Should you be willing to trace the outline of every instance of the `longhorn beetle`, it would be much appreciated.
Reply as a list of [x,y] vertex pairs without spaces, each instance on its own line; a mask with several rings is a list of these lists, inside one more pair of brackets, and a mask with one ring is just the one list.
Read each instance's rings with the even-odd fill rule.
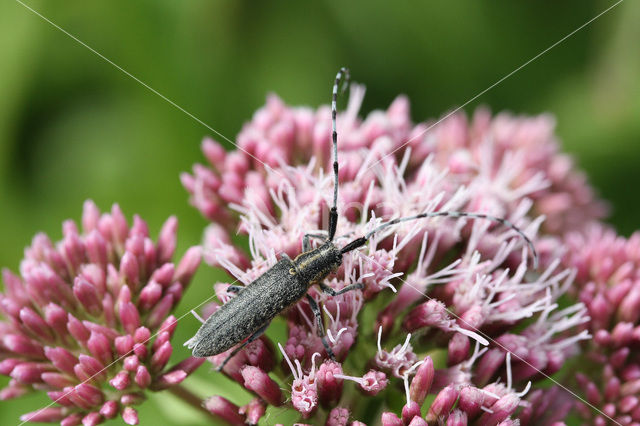
[[334,355],[324,336],[324,330],[321,312],[316,302],[307,292],[311,285],[317,284],[322,291],[332,296],[339,295],[352,290],[364,288],[362,283],[348,285],[340,290],[335,290],[323,282],[324,278],[337,270],[342,263],[343,255],[364,245],[374,234],[394,224],[423,218],[442,217],[485,219],[497,222],[514,230],[525,240],[533,256],[535,266],[537,263],[537,254],[532,242],[522,231],[508,220],[479,213],[472,213],[456,211],[444,211],[430,212],[391,220],[376,227],[363,236],[355,239],[339,249],[333,242],[338,222],[337,202],[338,190],[338,156],[336,122],[338,89],[343,80],[343,91],[349,81],[349,72],[347,68],[341,68],[337,74],[333,87],[331,109],[332,119],[333,169],[334,182],[333,203],[329,215],[328,238],[317,248],[311,249],[309,237],[319,237],[311,234],[304,235],[302,253],[292,260],[284,253],[278,262],[259,277],[245,287],[235,286],[228,287],[229,292],[237,293],[236,297],[230,300],[208,318],[193,337],[184,344],[192,349],[194,357],[206,357],[216,355],[238,345],[216,370],[221,370],[229,359],[262,334],[275,316],[305,297],[313,311],[317,325],[317,330],[328,355],[334,360]]

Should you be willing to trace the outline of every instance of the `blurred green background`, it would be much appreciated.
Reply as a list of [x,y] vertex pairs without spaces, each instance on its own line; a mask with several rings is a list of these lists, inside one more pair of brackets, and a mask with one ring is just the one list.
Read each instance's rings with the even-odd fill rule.
[[[368,86],[362,113],[387,106],[400,93],[410,96],[414,121],[437,117],[470,99],[608,7],[615,1],[591,0],[522,2],[465,0],[418,2],[358,1],[334,2],[168,1],[71,1],[61,2],[25,1],[33,8],[232,140],[242,125],[264,101],[267,92],[277,92],[287,103],[316,106],[329,101],[332,81],[338,66],[350,66],[353,79]],[[117,201],[129,218],[135,212],[147,220],[154,234],[171,213],[180,217],[179,252],[198,242],[206,221],[189,205],[177,175],[203,160],[198,145],[211,132],[86,49],[15,1],[0,3],[0,237],[0,264],[16,271],[24,249],[36,231],[45,231],[58,240],[62,219],[79,219],[83,201],[90,197],[104,210]],[[611,223],[625,236],[637,229],[640,204],[633,189],[640,181],[640,54],[640,2],[629,0],[618,6],[467,106],[468,113],[481,104],[490,106],[494,112],[505,110],[527,114],[549,112],[557,117],[557,132],[566,151],[572,153],[601,196],[612,203]],[[204,424],[206,420],[163,394],[141,407],[141,424]],[[181,305],[180,315],[210,295],[215,272],[202,267]],[[39,395],[0,404],[0,424],[16,424],[17,414],[38,408],[49,400]],[[203,367],[190,382],[202,397],[230,384]],[[187,340],[199,324],[186,317],[175,341]],[[175,357],[182,358],[188,352],[176,343]],[[235,392],[235,402],[245,403],[248,396]]]

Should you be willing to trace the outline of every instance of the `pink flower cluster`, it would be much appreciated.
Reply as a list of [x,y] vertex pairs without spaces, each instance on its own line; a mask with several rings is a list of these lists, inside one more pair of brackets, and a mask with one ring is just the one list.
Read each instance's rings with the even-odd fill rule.
[[171,262],[176,246],[177,221],[173,216],[166,221],[155,244],[150,238],[147,224],[136,215],[130,227],[119,207],[115,204],[110,213],[101,214],[93,202],[86,201],[82,218],[82,233],[73,221],[63,222],[63,240],[55,244],[44,234],[37,234],[20,265],[20,276],[3,269],[4,292],[0,296],[0,308],[5,319],[0,322],[0,373],[11,378],[9,385],[0,392],[1,400],[15,398],[33,390],[44,390],[54,403],[47,407],[21,416],[22,421],[59,422],[64,426],[97,424],[120,415],[127,424],[138,424],[138,415],[134,406],[143,401],[147,390],[162,390],[181,382],[203,362],[191,357],[171,367],[166,367],[172,352],[171,338],[176,327],[176,318],[171,315],[200,262],[200,248],[191,248],[177,265]]
[[588,309],[591,320],[587,326],[593,337],[585,348],[585,364],[590,367],[577,374],[577,381],[588,403],[601,408],[603,413],[596,413],[586,404],[579,404],[579,412],[597,426],[610,424],[611,420],[623,425],[640,424],[640,326],[640,233],[635,233],[629,238],[620,237],[612,230],[595,223],[584,232],[569,234],[566,239],[567,252],[565,263],[577,269],[575,292]]
[[[559,152],[551,117],[497,116],[481,108],[470,119],[458,112],[436,122],[412,123],[407,99],[399,96],[386,111],[374,111],[363,119],[357,117],[365,89],[353,85],[347,109],[337,117],[340,171],[339,218],[335,242],[339,248],[390,219],[430,212],[461,211],[497,216],[517,225],[534,243],[541,261],[534,270],[526,241],[512,229],[487,220],[443,217],[400,223],[373,235],[364,247],[346,254],[341,267],[324,282],[336,291],[358,282],[363,288],[332,297],[313,287],[308,292],[323,312],[323,334],[306,299],[287,309],[277,320],[286,324],[287,338],[274,338],[270,330],[233,356],[221,371],[254,397],[239,404],[226,395],[201,400],[179,384],[205,360],[190,358],[168,367],[177,319],[171,315],[201,261],[224,269],[230,278],[213,286],[218,301],[203,308],[205,318],[235,296],[228,286],[248,285],[285,255],[294,257],[302,251],[303,235],[312,233],[311,245],[317,248],[326,232],[333,191],[330,108],[292,108],[273,95],[238,135],[239,149],[227,153],[219,143],[207,138],[201,146],[208,163],[180,176],[193,204],[212,222],[205,230],[203,246],[190,248],[177,265],[171,262],[176,246],[177,219],[169,217],[154,244],[145,222],[136,216],[130,226],[117,205],[103,215],[91,201],[85,202],[81,229],[69,220],[63,224],[63,239],[55,244],[39,233],[27,249],[18,275],[3,269],[4,292],[0,296],[0,373],[10,377],[9,385],[0,391],[3,401],[37,390],[46,392],[54,403],[21,417],[25,421],[93,425],[120,416],[128,424],[138,424],[136,406],[149,392],[167,389],[220,420],[235,425],[274,421],[287,409],[302,421],[333,426],[360,425],[561,425],[572,408],[592,424],[640,425],[640,233],[626,239],[598,222],[607,211],[567,156]],[[560,370],[577,381],[550,387],[541,382]],[[208,358],[218,367],[232,350]],[[329,358],[320,336],[324,335],[336,359]],[[585,397],[580,405],[564,386]]]
[[[386,219],[434,211],[480,212],[508,219],[535,241],[542,258],[540,269],[532,270],[525,242],[512,231],[488,221],[441,218],[400,224],[374,236],[363,249],[345,255],[342,267],[326,283],[336,290],[360,281],[365,287],[333,298],[312,288],[310,293],[324,312],[327,338],[338,363],[328,360],[309,306],[304,299],[285,313],[289,335],[280,347],[285,361],[276,367],[276,346],[265,336],[249,345],[226,365],[222,371],[268,405],[287,405],[298,411],[302,418],[315,420],[328,410],[327,425],[362,424],[353,419],[391,424],[416,425],[439,421],[454,424],[531,424],[553,406],[556,414],[545,418],[549,424],[562,420],[572,405],[559,388],[536,388],[538,382],[561,368],[567,358],[578,354],[579,342],[590,337],[586,330],[579,331],[589,319],[582,303],[559,309],[558,300],[572,284],[576,273],[559,262],[564,251],[560,231],[582,227],[604,215],[604,208],[566,156],[559,154],[549,117],[526,118],[501,115],[492,119],[487,111],[480,109],[469,123],[463,114],[454,114],[432,128],[429,123],[412,124],[406,98],[397,98],[387,111],[374,111],[361,121],[357,116],[364,89],[354,86],[346,111],[338,116],[340,176],[338,246],[364,234]],[[205,233],[203,257],[208,264],[226,269],[232,279],[247,285],[285,254],[293,257],[301,252],[303,235],[325,233],[333,182],[330,173],[330,109],[290,108],[272,95],[237,137],[240,149],[228,153],[214,141],[206,138],[202,147],[209,166],[197,165],[181,178],[194,204],[212,223]],[[249,409],[214,396],[209,411],[234,424],[249,420]],[[267,373],[275,369],[293,375],[290,393],[282,394],[279,383]],[[377,420],[366,412],[366,398],[352,396],[354,392],[378,396]],[[232,231],[248,236],[249,254],[233,243]],[[214,286],[222,304],[229,298],[225,282]],[[394,394],[405,387],[405,406],[393,406]],[[224,353],[210,359],[217,366],[229,353]],[[428,392],[437,395],[428,407],[424,406]],[[446,352],[436,360],[429,354]]]

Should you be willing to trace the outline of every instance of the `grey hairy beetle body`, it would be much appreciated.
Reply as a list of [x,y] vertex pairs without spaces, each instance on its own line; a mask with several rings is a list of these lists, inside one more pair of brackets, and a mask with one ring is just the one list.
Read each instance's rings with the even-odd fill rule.
[[293,260],[284,257],[262,275],[241,290],[237,296],[224,305],[206,320],[194,338],[193,355],[197,357],[205,357],[224,352],[258,331],[278,314],[304,297],[310,285],[337,269],[342,264],[342,254],[330,241],[313,250],[300,255]]
[[324,329],[321,312],[316,301],[307,292],[311,285],[317,284],[324,293],[334,296],[364,287],[359,283],[348,285],[338,291],[323,283],[324,278],[337,270],[342,263],[343,255],[366,244],[370,237],[388,227],[403,222],[425,218],[442,217],[481,219],[490,220],[512,229],[525,240],[533,256],[535,266],[537,263],[537,254],[531,240],[516,226],[505,219],[478,213],[455,211],[437,211],[393,219],[379,225],[363,236],[353,240],[339,249],[333,242],[337,227],[338,164],[337,135],[336,124],[338,87],[343,78],[348,84],[349,72],[346,68],[341,68],[337,75],[333,87],[331,108],[332,118],[333,172],[334,179],[333,204],[329,213],[328,235],[320,246],[312,249],[309,241],[310,237],[320,238],[316,235],[306,234],[303,239],[302,253],[293,260],[285,255],[274,265],[259,277],[245,287],[229,287],[229,291],[239,293],[212,314],[204,323],[193,338],[185,343],[193,352],[195,357],[206,357],[219,354],[237,346],[217,368],[221,370],[229,359],[262,334],[273,318],[305,297],[314,315],[316,323],[316,330],[328,355],[334,359],[333,351],[324,336]]

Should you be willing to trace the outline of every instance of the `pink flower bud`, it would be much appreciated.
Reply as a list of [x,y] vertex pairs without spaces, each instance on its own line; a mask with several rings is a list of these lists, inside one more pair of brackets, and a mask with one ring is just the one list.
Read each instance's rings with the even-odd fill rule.
[[47,392],[47,395],[51,400],[56,402],[56,403],[66,407],[76,407],[76,406],[70,397],[74,390],[75,389],[71,386],[63,388],[64,389],[60,391],[51,391]]
[[262,370],[256,367],[250,366],[246,366],[241,371],[244,382],[244,386],[251,391],[255,392],[259,396],[272,405],[279,406],[282,404],[282,395],[279,386]]
[[428,423],[422,418],[418,416],[416,416],[409,422],[408,426],[428,426]]
[[100,405],[104,402],[104,396],[101,390],[91,385],[85,383],[81,383],[75,387],[75,393],[81,398],[86,401],[89,405],[93,406]]
[[480,413],[482,407],[485,401],[484,392],[481,390],[473,386],[464,386],[460,391],[458,404],[458,408],[459,408],[464,412],[471,418],[473,418]]
[[78,362],[78,360],[72,353],[65,349],[60,347],[54,348],[48,347],[44,349],[46,358],[50,360],[55,367],[62,371],[72,375],[74,374],[74,367]]
[[103,363],[105,365],[109,364],[113,359],[109,341],[103,334],[96,332],[91,332],[90,337],[87,343],[87,347],[93,356]]
[[93,378],[97,380],[103,380],[106,375],[106,370],[103,364],[95,358],[84,354],[80,354],[78,358],[79,362],[84,368],[87,373]]
[[132,302],[126,302],[119,305],[119,311],[120,321],[123,327],[128,333],[132,334],[141,325],[140,316],[139,312],[135,306]]
[[122,418],[125,423],[129,425],[136,425],[139,423],[138,414],[137,410],[131,407],[125,407],[123,411],[122,412]]
[[169,315],[163,322],[159,329],[160,332],[166,331],[168,332],[170,337],[174,335],[173,334],[177,325],[177,320],[173,315]]
[[61,421],[65,416],[65,410],[61,407],[47,407],[36,411],[24,414],[20,418],[21,422],[35,422],[52,423]]
[[132,333],[133,335],[134,340],[136,343],[145,344],[149,341],[151,337],[151,333],[149,329],[143,326],[138,328]]
[[85,245],[88,257],[90,262],[100,265],[105,265],[109,262],[108,255],[108,251],[106,242],[102,234],[96,229],[95,229],[89,233],[85,240]]
[[151,359],[151,369],[153,372],[157,372],[163,369],[169,360],[171,356],[172,352],[172,347],[170,343],[171,342],[167,342],[161,346],[153,355]]
[[164,374],[160,376],[154,381],[150,387],[153,390],[157,391],[165,389],[178,384],[182,382],[187,376],[187,372],[180,370],[176,370]]
[[120,397],[120,403],[125,406],[134,405],[136,405],[142,403],[145,399],[145,397],[143,393],[131,393],[129,394],[125,394]]
[[120,265],[120,273],[125,279],[128,284],[133,288],[137,288],[137,284],[139,283],[139,267],[138,262],[134,254],[129,252],[125,252],[121,260]]
[[615,368],[621,368],[624,364],[628,357],[630,353],[630,349],[627,347],[623,347],[614,352],[609,358],[609,363]]
[[239,413],[239,407],[224,398],[220,396],[213,396],[203,401],[203,407],[215,416],[216,416],[232,425],[245,425],[245,416]]
[[148,316],[145,325],[149,328],[155,329],[164,321],[170,311],[173,307],[174,300],[172,295],[169,294],[165,296],[157,303]]
[[447,417],[447,421],[446,426],[466,426],[467,424],[467,413],[464,412],[458,409],[451,411],[451,414]]
[[152,351],[155,352],[165,343],[170,341],[170,337],[168,332],[160,332],[156,337],[153,343],[152,347]]
[[111,419],[115,417],[118,413],[118,405],[116,401],[111,400],[104,403],[99,412],[103,416],[107,419]]
[[64,418],[61,422],[61,426],[76,426],[80,424],[82,422],[83,416],[81,413],[74,413]]
[[253,425],[257,425],[260,419],[264,416],[266,409],[266,403],[259,398],[254,398],[250,403],[240,408],[238,414],[246,416],[246,423]]
[[206,158],[212,166],[217,167],[221,167],[225,159],[227,154],[225,150],[219,143],[212,139],[207,137],[208,138],[204,138],[201,144],[201,149]]
[[479,426],[495,425],[505,420],[514,413],[518,406],[520,401],[518,397],[512,394],[507,394],[501,398],[488,408],[493,412],[486,412],[481,415],[477,422]]
[[25,307],[20,310],[19,315],[21,321],[25,328],[36,335],[41,339],[45,340],[48,343],[52,343],[54,337],[52,331],[47,324],[35,311],[28,307]]
[[420,417],[421,413],[420,412],[420,405],[413,401],[409,401],[409,403],[405,405],[402,409],[402,419],[404,424],[409,424],[414,417]]
[[460,363],[466,359],[469,355],[470,343],[469,337],[466,336],[460,333],[454,333],[448,344],[448,352],[447,365],[450,366],[456,365]]
[[116,327],[116,323],[115,306],[113,297],[107,292],[102,299],[102,306],[104,322],[107,326],[112,327]]
[[61,389],[65,387],[72,386],[75,382],[70,379],[67,375],[55,372],[43,372],[41,376],[42,381],[51,387]]
[[115,389],[119,390],[123,390],[130,386],[131,381],[129,373],[126,371],[119,371],[109,382]]
[[23,362],[21,359],[13,358],[9,358],[2,361],[0,361],[0,374],[3,375],[9,375],[15,366]]
[[348,409],[341,407],[336,407],[331,410],[328,416],[326,421],[325,426],[347,426],[350,413]]
[[434,422],[440,416],[450,412],[458,397],[458,392],[452,386],[448,386],[441,390],[438,394],[435,399],[432,403],[429,409],[428,413],[426,417],[427,422]]
[[127,237],[129,230],[125,217],[120,208],[118,204],[113,204],[111,211],[112,227],[111,231],[113,236],[118,242],[124,243]]
[[71,314],[69,312],[68,317],[67,328],[69,332],[74,339],[82,342],[86,342],[90,338],[91,334],[89,330],[83,325],[83,323]]
[[487,384],[494,375],[499,367],[504,363],[505,357],[505,353],[502,349],[496,348],[488,350],[480,359],[477,364],[474,382],[481,386]]
[[42,359],[45,355],[44,350],[41,345],[20,334],[7,334],[2,337],[2,344],[10,351],[16,354],[19,354],[28,358]]
[[618,397],[620,390],[620,380],[616,377],[611,377],[607,382],[604,391],[604,396],[605,400],[614,400]]
[[143,365],[139,365],[136,370],[135,377],[135,381],[138,386],[143,389],[149,386],[151,382],[152,378],[147,368]]
[[123,364],[124,369],[131,372],[136,371],[138,367],[140,364],[139,360],[136,355],[132,355],[125,358]]
[[108,340],[113,340],[120,335],[116,330],[105,326],[98,324],[94,322],[84,320],[82,323],[90,332],[95,332],[103,334]]
[[618,410],[622,413],[628,413],[637,407],[640,401],[638,397],[633,395],[628,395],[620,400],[618,403]]
[[179,263],[176,269],[174,280],[182,283],[184,287],[186,287],[199,265],[201,260],[201,249],[198,247],[190,247],[187,251]]
[[268,339],[261,338],[249,343],[244,350],[245,356],[246,354],[248,364],[258,367],[267,372],[271,371],[275,365],[275,360],[273,352],[273,348]]
[[15,366],[9,375],[19,383],[26,384],[42,383],[41,374],[47,371],[48,365],[43,363],[25,362]]
[[389,412],[383,412],[381,417],[381,421],[383,426],[403,426],[403,422],[402,421],[396,414]]
[[165,263],[154,271],[149,281],[153,281],[159,284],[164,288],[169,286],[173,282],[173,278],[175,274],[175,267],[173,263]]
[[431,388],[435,373],[433,362],[430,356],[426,356],[423,363],[417,368],[416,373],[410,384],[410,396],[411,400],[416,402],[420,405],[422,405]]
[[135,343],[133,347],[133,352],[138,358],[145,361],[148,355],[148,350],[145,344],[139,343]]
[[343,372],[340,363],[328,360],[321,364],[317,371],[315,380],[317,388],[318,400],[323,407],[329,407],[336,404],[341,399],[343,388],[343,380],[334,376],[337,374],[341,375]]
[[54,303],[50,303],[45,306],[44,310],[45,318],[44,316],[46,322],[59,336],[64,337],[68,335],[67,324],[68,318],[67,313],[64,309]]
[[189,357],[172,367],[169,372],[175,371],[179,371],[177,370],[184,371],[188,375],[192,373],[203,364],[207,360],[204,358]]
[[141,310],[147,311],[154,307],[155,305],[162,296],[163,288],[160,284],[154,281],[150,281],[148,284],[143,287],[140,293],[139,303]]
[[129,335],[121,336],[115,338],[114,343],[117,352],[119,356],[125,356],[133,350],[134,343],[133,337]]
[[157,248],[158,252],[158,262],[162,264],[171,260],[176,248],[177,240],[177,232],[178,222],[175,216],[172,216],[167,219],[163,225],[158,238]]
[[102,305],[98,291],[94,285],[82,277],[76,277],[74,281],[73,290],[75,297],[82,305],[86,311],[93,316],[99,316],[102,311]]

